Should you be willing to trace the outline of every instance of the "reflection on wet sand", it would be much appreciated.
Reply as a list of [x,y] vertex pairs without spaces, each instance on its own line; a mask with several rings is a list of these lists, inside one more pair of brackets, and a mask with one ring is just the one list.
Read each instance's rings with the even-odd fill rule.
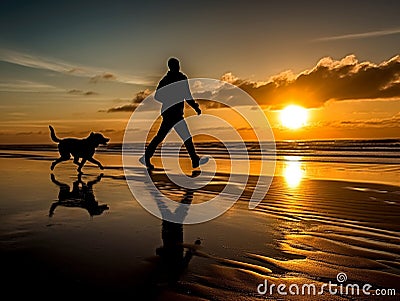
[[87,210],[91,218],[92,217],[97,215],[101,215],[104,211],[109,209],[108,205],[106,204],[99,205],[95,198],[93,191],[93,186],[101,181],[103,174],[101,174],[95,179],[86,183],[82,181],[82,174],[78,174],[77,179],[73,184],[72,191],[68,184],[60,182],[55,178],[54,174],[51,174],[51,181],[59,187],[58,201],[52,202],[49,212],[49,216],[52,217],[57,207],[61,206],[64,207],[70,207],[81,208]]
[[[279,161],[277,174],[265,199],[253,210],[248,210],[248,202],[258,180],[258,176],[250,176],[245,191],[233,208],[213,221],[196,225],[185,225],[161,221],[147,213],[133,198],[126,184],[126,177],[121,166],[114,164],[110,154],[100,158],[109,164],[104,177],[76,178],[75,170],[69,165],[61,167],[64,177],[74,174],[71,183],[55,176],[49,183],[48,161],[23,157],[13,158],[0,158],[2,173],[2,221],[0,231],[4,293],[21,294],[25,297],[45,297],[49,289],[64,297],[88,296],[100,299],[104,298],[142,300],[309,300],[368,300],[355,296],[333,296],[327,291],[319,296],[282,296],[277,294],[260,296],[257,292],[257,285],[268,279],[268,284],[291,286],[313,283],[318,287],[335,279],[339,271],[348,275],[348,283],[371,284],[374,288],[394,288],[399,291],[400,225],[400,192],[398,184],[399,166],[369,165],[344,165],[299,161]],[[181,221],[185,220],[185,211],[179,208],[181,203],[192,210],[191,206],[208,200],[223,190],[230,174],[218,170],[210,183],[197,190],[186,190],[175,185],[169,180],[164,170],[155,171],[152,178],[159,191],[177,203],[167,211],[159,201],[159,209],[166,215],[182,212]],[[102,218],[88,221],[59,206],[78,207],[77,211],[93,214],[93,210],[85,207],[100,207],[95,197],[106,200],[113,211]],[[49,223],[47,216],[51,201],[58,192],[60,196],[50,211],[68,217],[67,223]],[[129,179],[140,184],[142,168],[134,167]],[[391,179],[392,186],[367,181]],[[373,296],[374,300],[397,300],[398,296],[388,298]],[[157,208],[157,194],[151,200]],[[201,236],[201,245],[195,241]],[[222,159],[218,166],[224,167]]]
[[293,157],[285,157],[286,162],[285,163],[284,170],[283,174],[286,182],[289,188],[294,188],[298,187],[304,176],[304,170],[302,164],[301,157],[291,156]]
[[[174,289],[180,279],[186,272],[189,264],[201,244],[201,239],[196,239],[193,244],[184,243],[184,228],[183,224],[193,200],[195,189],[182,189],[183,195],[177,207],[171,210],[162,199],[160,191],[153,191],[152,194],[163,218],[161,231],[162,245],[156,249],[156,257],[149,260],[154,264],[153,269],[147,281],[146,286],[151,293],[155,296],[160,293],[159,289],[165,287]],[[160,185],[157,175],[151,172],[150,175],[158,190],[164,187],[164,183]],[[198,172],[193,172],[192,177],[196,176]],[[178,222],[170,222],[171,218]]]

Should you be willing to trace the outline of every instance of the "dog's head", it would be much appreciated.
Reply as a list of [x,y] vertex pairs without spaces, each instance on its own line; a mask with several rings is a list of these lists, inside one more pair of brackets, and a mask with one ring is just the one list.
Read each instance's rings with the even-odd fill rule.
[[96,133],[92,132],[91,133],[88,138],[96,147],[99,145],[107,145],[110,139],[105,137],[100,133]]

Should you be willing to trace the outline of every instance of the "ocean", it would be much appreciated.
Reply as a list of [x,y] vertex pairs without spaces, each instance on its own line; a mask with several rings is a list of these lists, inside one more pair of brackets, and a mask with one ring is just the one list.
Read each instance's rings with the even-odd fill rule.
[[[250,160],[261,160],[260,149],[260,143],[264,153],[264,159],[270,160],[274,158],[279,161],[283,161],[287,160],[292,161],[294,157],[300,161],[330,162],[345,163],[363,163],[386,164],[400,164],[400,139],[392,139],[346,140],[302,140],[267,142],[245,142],[246,150]],[[212,156],[219,159],[229,158],[228,148],[236,158],[243,152],[240,142],[196,142],[196,149],[199,154]],[[18,144],[8,145],[4,144],[0,146],[0,150],[37,151],[57,151],[57,146],[54,144]],[[106,147],[100,146],[97,152],[107,154],[121,153],[123,146],[121,143],[111,143]],[[143,145],[139,143],[131,143],[124,146],[124,150],[134,155],[141,155]],[[166,151],[164,154],[168,156],[168,147],[173,148],[180,144],[170,144],[164,146]],[[179,155],[185,156],[186,152]]]

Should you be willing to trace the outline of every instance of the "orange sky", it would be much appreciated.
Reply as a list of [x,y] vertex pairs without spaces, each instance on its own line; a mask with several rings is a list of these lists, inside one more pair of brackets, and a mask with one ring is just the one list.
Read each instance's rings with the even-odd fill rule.
[[[399,137],[400,117],[400,96],[396,96],[399,90],[400,58],[397,56],[379,63],[359,62],[353,57],[346,57],[340,60],[326,59],[321,60],[314,66],[297,74],[287,72],[273,76],[269,80],[257,82],[240,79],[231,74],[224,75],[223,79],[238,86],[250,94],[260,105],[268,119],[277,140],[307,139],[384,138]],[[84,137],[92,131],[100,131],[117,143],[121,142],[128,121],[135,106],[150,93],[150,89],[138,93],[130,99],[104,100],[102,95],[94,93],[82,96],[83,92],[78,91],[68,92],[42,92],[43,87],[36,87],[37,92],[14,92],[2,93],[2,97],[10,101],[2,104],[0,127],[0,143],[50,143],[48,125],[53,125],[60,137]],[[221,117],[231,124],[245,139],[253,140],[254,136],[246,123],[230,108],[216,108],[211,101],[200,101],[203,113]],[[295,104],[308,109],[308,120],[304,127],[297,129],[286,128],[279,118],[281,110],[288,104]],[[121,83],[107,82],[95,83],[112,92],[120,87]],[[225,131],[209,124],[210,131]],[[186,116],[195,114],[188,106]],[[369,83],[370,78],[375,78],[373,84]],[[229,135],[225,136],[224,139],[229,140]],[[36,104],[40,98],[40,105]]]
[[[156,85],[167,70],[166,62],[169,57],[176,56],[181,60],[182,71],[190,78],[205,78],[222,79],[241,88],[252,96],[262,108],[268,118],[276,139],[398,138],[400,130],[400,25],[398,16],[399,6],[397,2],[364,1],[363,5],[346,1],[302,3],[297,1],[226,4],[222,1],[204,2],[200,6],[185,0],[178,11],[161,0],[157,5],[127,1],[120,5],[107,1],[98,1],[95,8],[86,3],[66,1],[44,1],[39,3],[21,1],[4,1],[0,3],[0,143],[51,143],[47,125],[52,124],[60,137],[84,137],[92,131],[102,132],[116,143],[121,142],[125,128],[134,108]],[[309,109],[309,116],[306,126],[297,130],[285,128],[279,118],[280,110],[291,103]],[[203,112],[229,120],[245,139],[252,139],[247,127],[227,109],[212,107],[208,102],[201,102]]]

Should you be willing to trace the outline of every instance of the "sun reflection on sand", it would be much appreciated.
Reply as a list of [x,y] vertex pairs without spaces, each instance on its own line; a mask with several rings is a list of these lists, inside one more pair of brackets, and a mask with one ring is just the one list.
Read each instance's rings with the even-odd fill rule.
[[285,180],[287,184],[290,188],[296,188],[300,183],[302,179],[305,175],[305,172],[302,166],[301,157],[295,156],[287,156],[286,155],[285,160],[287,160],[285,164],[283,173]]

